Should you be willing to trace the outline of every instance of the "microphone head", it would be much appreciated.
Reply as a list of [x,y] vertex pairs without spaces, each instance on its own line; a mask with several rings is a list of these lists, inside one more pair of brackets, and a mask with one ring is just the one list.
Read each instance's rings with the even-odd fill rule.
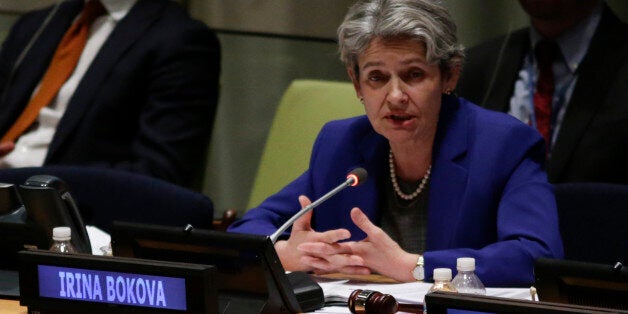
[[368,175],[367,171],[363,168],[354,168],[347,176],[347,180],[350,180],[349,185],[353,187],[361,184],[366,181]]

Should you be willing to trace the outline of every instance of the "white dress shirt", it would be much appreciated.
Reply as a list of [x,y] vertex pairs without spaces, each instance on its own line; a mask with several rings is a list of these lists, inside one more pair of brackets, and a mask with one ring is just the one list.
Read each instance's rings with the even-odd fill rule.
[[[552,102],[551,134],[549,143],[550,153],[559,133],[563,118],[575,86],[578,75],[577,70],[585,55],[601,18],[603,7],[600,3],[589,17],[556,39],[561,51],[562,58],[555,60],[552,66],[554,77],[555,87]],[[531,27],[531,47],[518,74],[518,78],[515,84],[514,93],[511,98],[509,113],[524,122],[536,128],[533,97],[538,77],[538,69],[533,53],[535,44],[543,38]]]

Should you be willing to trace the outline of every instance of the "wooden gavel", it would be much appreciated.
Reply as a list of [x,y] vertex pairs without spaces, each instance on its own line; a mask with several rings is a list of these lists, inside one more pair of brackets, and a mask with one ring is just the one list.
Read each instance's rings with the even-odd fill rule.
[[423,306],[419,304],[399,304],[394,297],[388,294],[384,294],[376,291],[357,289],[352,292],[348,300],[348,305],[351,313],[358,314],[392,314],[401,311],[411,313],[423,313]]

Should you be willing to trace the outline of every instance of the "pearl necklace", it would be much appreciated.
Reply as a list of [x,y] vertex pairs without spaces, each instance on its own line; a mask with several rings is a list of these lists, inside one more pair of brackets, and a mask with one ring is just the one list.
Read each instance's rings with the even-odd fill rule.
[[391,149],[389,152],[389,163],[391,180],[395,191],[397,195],[401,198],[405,200],[412,200],[418,196],[423,190],[426,184],[429,179],[431,172],[431,164],[428,168],[418,187],[414,192],[410,194],[406,194],[402,192],[399,186],[397,181],[394,163],[394,157]]

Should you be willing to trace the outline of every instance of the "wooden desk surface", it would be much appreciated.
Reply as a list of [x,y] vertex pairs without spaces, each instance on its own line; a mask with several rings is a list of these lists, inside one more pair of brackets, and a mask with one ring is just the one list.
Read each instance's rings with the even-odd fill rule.
[[20,304],[18,300],[12,300],[0,299],[0,314],[27,314],[27,307],[24,307],[20,306]]

